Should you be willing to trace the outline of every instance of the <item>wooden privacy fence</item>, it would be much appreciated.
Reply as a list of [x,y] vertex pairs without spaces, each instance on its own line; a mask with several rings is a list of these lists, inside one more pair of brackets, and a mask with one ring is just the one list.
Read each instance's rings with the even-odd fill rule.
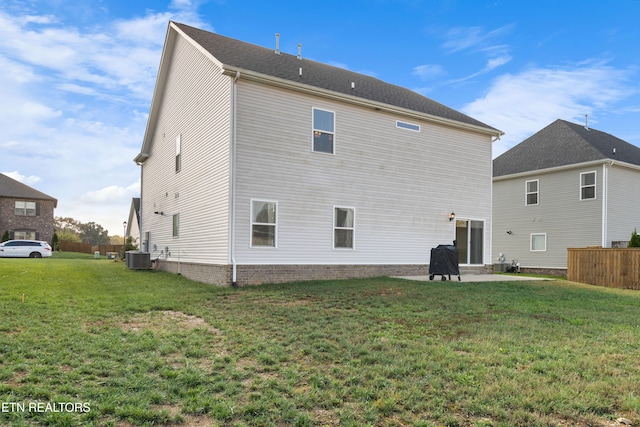
[[567,280],[578,282],[607,287],[640,290],[640,248],[592,248],[568,248]]
[[93,246],[90,244],[73,242],[63,241],[59,241],[59,250],[69,252],[77,252],[90,254],[94,254],[96,252],[100,252],[101,256],[106,256],[106,252],[114,252],[121,253],[123,245],[101,245]]

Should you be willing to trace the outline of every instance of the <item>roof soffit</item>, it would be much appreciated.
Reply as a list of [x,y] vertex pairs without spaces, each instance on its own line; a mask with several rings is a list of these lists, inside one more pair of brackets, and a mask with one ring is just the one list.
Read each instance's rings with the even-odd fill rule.
[[[193,31],[207,33],[209,32],[170,21],[168,27],[155,86],[151,103],[149,116],[140,153],[133,160],[140,165],[149,157],[155,127],[157,120],[168,73],[177,37],[182,37],[210,60],[222,69],[223,74],[236,78],[242,78],[271,85],[352,103],[376,110],[382,110],[438,124],[496,137],[503,136],[503,132],[467,116],[461,113],[418,94],[412,94],[428,100],[434,104],[436,109],[440,107],[445,111],[449,111],[456,116],[466,118],[467,122],[398,106],[365,98],[360,96],[347,94],[308,84],[304,82],[298,82],[225,63],[218,58],[198,40],[186,33],[182,27],[189,28]],[[369,81],[378,79],[344,70],[337,71],[354,76],[360,76],[364,80]],[[398,87],[379,81],[390,88],[413,93],[408,89]],[[243,45],[254,46],[244,42],[220,36],[225,39]],[[306,64],[313,63],[322,67],[330,67],[324,64],[307,61]],[[292,57],[292,55],[282,53],[282,56]],[[256,46],[260,49],[268,49]]]

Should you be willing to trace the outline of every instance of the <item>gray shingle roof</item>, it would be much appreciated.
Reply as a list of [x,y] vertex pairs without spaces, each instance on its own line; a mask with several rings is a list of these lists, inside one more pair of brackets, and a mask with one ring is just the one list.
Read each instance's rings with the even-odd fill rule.
[[57,199],[50,196],[9,177],[3,174],[0,174],[0,197],[15,198],[39,200],[50,200],[54,201],[54,206],[57,206]]
[[[411,110],[495,131],[495,133],[502,133],[496,129],[455,110],[405,88],[387,83],[378,79],[321,63],[282,52],[278,55],[273,50],[237,40],[175,22],[176,26],[224,65],[251,71],[332,91]],[[302,77],[298,72],[302,66]]]
[[587,129],[582,125],[572,123],[559,119],[549,125],[493,160],[493,171],[494,177],[575,164],[600,160],[611,159],[640,166],[640,148],[614,136],[591,128]]

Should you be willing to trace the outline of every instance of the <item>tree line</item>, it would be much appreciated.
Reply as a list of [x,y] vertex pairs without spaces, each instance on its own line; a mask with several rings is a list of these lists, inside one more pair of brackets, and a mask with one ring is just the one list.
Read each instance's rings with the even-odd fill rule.
[[56,232],[57,237],[59,241],[66,241],[82,243],[87,243],[93,245],[107,245],[111,243],[110,238],[108,234],[108,230],[104,229],[101,225],[94,222],[83,223],[70,217],[55,217],[54,219]]

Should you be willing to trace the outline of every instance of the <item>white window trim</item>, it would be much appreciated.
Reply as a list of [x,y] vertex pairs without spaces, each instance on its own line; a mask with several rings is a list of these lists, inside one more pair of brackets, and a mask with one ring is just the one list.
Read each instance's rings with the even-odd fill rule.
[[[531,233],[530,236],[530,252],[546,252],[547,250],[547,233]],[[544,249],[538,249],[534,250],[533,247],[533,236],[544,236]]]
[[[278,224],[280,215],[278,202],[274,200],[262,199],[250,199],[250,216],[249,220],[250,224],[249,229],[249,244],[250,248],[263,249],[271,250],[272,249],[276,249],[278,246]],[[253,206],[254,202],[258,202],[271,203],[275,204],[276,214],[276,218],[275,223],[269,223],[253,222],[254,215]],[[259,225],[274,226],[274,246],[262,245],[253,245],[253,225]]]
[[397,120],[396,121],[396,128],[407,130],[420,133],[419,132],[421,131],[421,126],[413,123]]
[[[488,257],[485,252],[486,238],[486,226],[487,221],[481,218],[467,217],[460,217],[456,216],[456,217],[453,221],[454,224],[453,229],[452,241],[457,239],[457,221],[464,221],[467,225],[467,234],[466,238],[467,254],[467,259],[463,260],[459,259],[459,265],[470,266],[476,266],[485,264],[484,260]],[[482,254],[482,263],[469,263],[467,262],[470,257],[469,249],[471,244],[471,237],[469,233],[471,226],[471,221],[476,222],[481,222],[482,224],[483,241]]]
[[[580,188],[579,193],[579,200],[582,201],[586,201],[597,200],[597,171],[593,170],[595,171],[582,172],[580,173],[579,188]],[[582,182],[582,176],[588,174],[594,174],[594,185],[593,183],[594,191],[594,197],[592,198],[586,198],[586,199],[582,197],[583,189],[587,187],[591,187],[591,185],[583,185]]]
[[[355,250],[356,246],[356,207],[338,205],[334,205],[332,211],[333,211],[332,228],[332,244],[333,250],[342,251],[351,251]],[[336,227],[336,209],[349,209],[353,211],[353,227]],[[336,247],[335,236],[335,231],[339,229],[342,230],[352,230],[352,247]]]
[[[311,140],[311,151],[314,153],[329,155],[336,155],[336,112],[331,110],[316,107],[312,107],[311,118],[312,127]],[[318,129],[315,128],[314,117],[314,112],[315,110],[327,112],[333,114],[333,132],[328,132],[324,130]],[[329,134],[333,135],[333,141],[332,152],[330,153],[322,151],[316,151],[314,145],[314,134],[316,130],[320,132]]]
[[[525,181],[525,206],[534,206],[539,205],[540,201],[540,186],[539,179],[535,179],[533,180],[529,180]],[[538,190],[535,192],[529,192],[528,189],[528,183],[533,182],[537,182],[536,189]],[[528,201],[528,195],[531,194],[535,194],[533,193],[537,194],[536,200],[536,204],[529,204]]]

